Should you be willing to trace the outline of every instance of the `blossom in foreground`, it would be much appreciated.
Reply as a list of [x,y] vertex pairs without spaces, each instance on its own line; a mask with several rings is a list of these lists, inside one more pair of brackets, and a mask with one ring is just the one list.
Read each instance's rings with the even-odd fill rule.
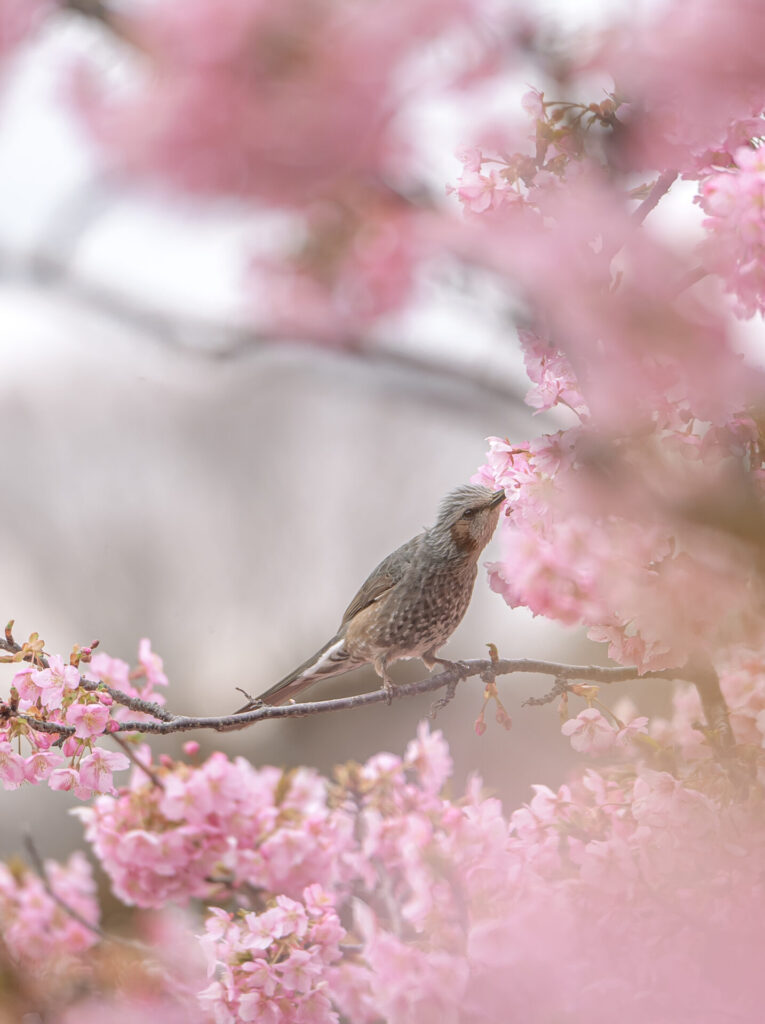
[[[706,263],[722,277],[727,291],[736,296],[738,313],[747,318],[765,309],[765,149],[742,146],[734,152],[735,167],[711,175],[701,180],[699,201],[708,216],[703,225],[711,232],[703,253]],[[765,132],[765,120],[761,129]]]
[[[17,963],[27,968],[65,969],[77,955],[93,946],[97,941],[97,935],[60,906],[47,891],[41,879],[30,871],[11,872],[5,864],[0,863],[0,917],[3,927],[3,944]],[[72,854],[65,865],[46,860],[45,869],[52,889],[75,912],[96,926],[100,917],[96,897],[96,887],[90,866],[83,853]]]

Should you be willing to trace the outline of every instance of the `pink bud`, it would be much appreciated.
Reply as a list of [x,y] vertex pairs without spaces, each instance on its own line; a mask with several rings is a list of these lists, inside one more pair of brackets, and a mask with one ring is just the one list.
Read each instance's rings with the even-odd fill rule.
[[98,697],[101,703],[106,706],[110,706],[114,703],[113,699],[111,695],[105,692],[98,692]]
[[80,746],[79,740],[73,736],[69,736],[64,742],[62,746],[62,752],[67,757],[74,757],[79,752]]
[[512,727],[512,720],[510,716],[503,707],[498,707],[496,714],[496,722],[508,730]]
[[482,714],[475,722],[474,727],[476,733],[479,737],[484,734],[487,727]]
[[163,767],[170,768],[174,768],[174,761],[169,755],[165,754],[161,754],[159,758],[159,762]]
[[118,732],[120,723],[113,719],[108,722],[106,727],[106,731],[111,733]]
[[191,757],[195,755],[199,752],[200,746],[199,742],[194,740],[190,740],[183,744],[182,748],[184,752],[187,756]]

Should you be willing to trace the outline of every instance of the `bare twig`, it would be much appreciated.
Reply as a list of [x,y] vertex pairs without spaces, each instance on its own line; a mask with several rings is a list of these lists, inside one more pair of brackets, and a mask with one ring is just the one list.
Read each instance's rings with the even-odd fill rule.
[[174,720],[175,716],[159,704],[155,702],[148,701],[142,698],[129,695],[103,682],[81,679],[80,686],[84,689],[90,691],[106,691],[115,702],[134,711],[148,714],[157,719],[168,722]]
[[108,29],[112,34],[137,48],[141,48],[140,40],[130,30],[128,20],[120,16],[119,12],[101,0],[60,0],[61,9],[72,11],[89,19],[97,21]]
[[729,710],[721,690],[717,671],[707,658],[698,658],[688,665],[693,682],[698,692],[712,739],[721,748],[728,751],[736,745],[729,719]]
[[530,697],[523,701],[522,706],[542,706],[552,702],[569,691],[569,683],[559,677],[556,678],[552,689],[545,694],[539,697]]
[[652,210],[657,206],[659,202],[668,191],[678,176],[678,172],[673,170],[668,170],[661,173],[654,184],[649,193],[632,214],[632,220],[637,225],[641,224]]
[[[695,683],[693,669],[660,670],[641,673],[634,667],[575,666],[533,659],[510,660],[474,660],[457,663],[441,672],[421,680],[396,686],[392,695],[394,699],[402,699],[455,686],[463,679],[491,672],[495,677],[521,673],[547,675],[566,681],[575,680],[597,683],[604,685],[638,679],[683,679]],[[349,710],[387,702],[388,696],[384,688],[370,692],[337,699],[274,706],[263,705],[245,713],[220,716],[188,716],[172,714],[163,709],[162,720],[134,720],[119,723],[115,732],[132,732],[161,735],[205,729],[221,732],[240,730],[260,721],[269,719],[299,717]],[[43,721],[29,714],[18,712],[17,717],[24,719],[30,727],[39,731],[71,735],[75,731],[73,726]],[[129,698],[132,709],[151,714],[153,705],[138,698]],[[119,691],[111,690],[114,700],[120,703]]]
[[672,292],[673,298],[678,296],[709,275],[709,271],[700,265],[691,269],[681,276]]
[[157,788],[164,790],[165,787],[162,781],[153,770],[137,757],[130,744],[116,734],[112,733],[111,737],[120,747],[124,752],[130,761],[146,775]]
[[[509,727],[510,717],[502,705],[496,689],[496,677],[519,673],[553,675],[556,686],[543,698],[531,698],[525,704],[538,705],[548,703],[569,689],[569,681],[605,684],[638,679],[684,679],[695,684],[700,695],[711,737],[720,748],[729,749],[735,744],[716,670],[708,659],[694,658],[684,667],[640,673],[636,667],[574,666],[533,659],[501,660],[494,644],[489,644],[490,660],[445,662],[445,670],[424,679],[395,687],[392,694],[384,689],[344,698],[274,706],[260,703],[249,711],[221,716],[193,717],[173,714],[157,703],[127,694],[102,682],[81,680],[80,685],[88,691],[105,690],[116,703],[148,716],[150,720],[112,721],[113,730],[109,734],[125,751],[130,759],[161,789],[163,784],[133,753],[116,734],[123,732],[163,735],[208,728],[220,732],[239,730],[264,719],[306,716],[350,709],[412,696],[444,689],[446,694],[432,704],[429,717],[433,717],[454,698],[457,685],[464,679],[478,675],[486,685],[486,697],[496,699],[499,718]],[[18,718],[34,730],[58,735],[58,743],[75,732],[74,726],[41,718],[34,712],[21,712],[12,702],[1,706],[4,719]],[[27,659],[47,664],[38,634],[33,634],[23,646],[13,639],[11,620],[0,638],[0,647],[17,656],[29,651]]]

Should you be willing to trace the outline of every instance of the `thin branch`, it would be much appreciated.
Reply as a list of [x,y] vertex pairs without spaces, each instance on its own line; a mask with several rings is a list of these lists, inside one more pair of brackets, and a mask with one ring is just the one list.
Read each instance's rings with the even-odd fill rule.
[[98,925],[90,921],[60,896],[56,893],[50,881],[45,864],[30,834],[25,834],[23,840],[24,845],[33,867],[49,897],[70,917],[101,940],[121,944],[145,953],[150,951],[146,945],[140,942],[111,934],[105,931]]
[[678,176],[678,172],[673,170],[668,170],[661,173],[654,184],[649,193],[632,214],[632,220],[637,225],[641,224],[652,210],[657,206],[659,202],[668,191]]
[[729,719],[729,710],[721,690],[718,674],[711,662],[706,658],[697,658],[694,662],[689,664],[690,673],[699,695],[710,732],[721,748],[728,751],[736,745]]
[[[161,783],[132,753],[116,734],[122,732],[166,735],[171,733],[207,729],[223,732],[239,730],[264,719],[305,716],[350,709],[421,694],[446,689],[446,695],[432,704],[429,717],[433,717],[454,698],[457,685],[464,679],[479,675],[485,683],[487,695],[495,699],[508,724],[510,719],[500,702],[495,682],[497,676],[519,673],[551,675],[556,679],[553,691],[541,698],[533,698],[526,703],[546,704],[569,688],[567,683],[572,680],[604,684],[639,679],[684,679],[694,684],[699,692],[711,735],[719,747],[729,750],[735,745],[727,705],[721,691],[717,673],[709,658],[695,657],[682,668],[640,672],[636,667],[574,666],[533,659],[499,660],[495,644],[488,644],[491,659],[441,663],[446,665],[445,670],[413,683],[396,686],[392,694],[384,689],[344,698],[274,706],[263,703],[247,712],[222,716],[191,717],[173,714],[158,704],[125,693],[104,683],[81,679],[80,685],[88,691],[103,689],[120,705],[150,716],[150,720],[119,722],[112,720],[113,731],[109,733],[135,763],[161,788]],[[39,718],[36,714],[19,711],[13,703],[1,705],[4,719],[18,718],[34,730],[57,735],[59,744],[66,737],[74,734],[75,726]],[[13,639],[12,621],[6,625],[0,647],[15,655],[22,654],[28,646],[37,661],[43,661],[42,642],[35,632],[23,647]]]
[[570,684],[560,677],[556,678],[552,689],[542,696],[536,697],[529,697],[522,702],[522,707],[531,706],[543,706],[552,702],[569,692]]
[[[187,314],[138,303],[105,285],[89,282],[72,270],[61,258],[48,252],[37,254],[34,260],[16,268],[16,272],[22,278],[49,289],[60,288],[82,305],[122,324],[128,323],[153,341],[205,362],[236,360],[252,352],[269,353],[281,344],[301,345],[301,338],[290,331],[281,333],[275,325],[266,329],[233,323],[224,319]],[[482,373],[474,366],[444,359],[432,359],[384,342],[361,337],[352,341],[339,355],[392,371],[401,370],[412,379],[432,389],[434,379],[460,389],[472,402],[485,401],[487,396],[523,405],[523,390],[508,376],[506,381],[499,375]],[[316,344],[305,342],[306,351],[316,352]]]
[[136,712],[148,714],[157,719],[168,722],[173,721],[176,716],[169,712],[161,705],[155,702],[151,702],[139,697],[135,697],[126,693],[103,682],[84,679],[80,679],[80,687],[91,692],[106,691],[115,702]]
[[709,271],[700,265],[693,268],[683,275],[680,278],[672,292],[672,298],[676,297],[709,275]]
[[110,734],[115,743],[119,745],[133,765],[142,771],[158,789],[164,790],[165,787],[162,781],[153,770],[137,757],[130,744],[116,734]]
[[[522,673],[552,676],[557,679],[586,681],[605,685],[637,679],[695,680],[691,669],[662,670],[640,673],[636,667],[574,666],[532,659],[510,660],[473,660],[454,664],[445,670],[421,680],[396,686],[392,695],[394,699],[402,699],[453,687],[464,679],[489,673],[498,676]],[[173,715],[163,709],[163,720],[118,722],[115,732],[132,732],[161,735],[205,729],[223,732],[240,730],[263,720],[298,717],[349,710],[387,702],[389,696],[383,688],[372,692],[334,699],[274,706],[263,705],[245,713],[220,716],[195,716]],[[66,736],[74,733],[74,726],[43,721],[25,713],[16,713],[34,729]],[[151,714],[152,704],[129,697],[133,709]],[[113,697],[119,703],[119,697]]]
[[120,17],[119,13],[101,0],[60,0],[60,9],[72,11],[89,19],[99,22],[117,37],[137,48],[141,49],[140,42],[130,30],[126,19]]

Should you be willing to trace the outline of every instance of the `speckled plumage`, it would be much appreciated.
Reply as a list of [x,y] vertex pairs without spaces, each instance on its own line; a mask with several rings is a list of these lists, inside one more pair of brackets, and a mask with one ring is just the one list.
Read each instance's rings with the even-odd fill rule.
[[280,705],[320,679],[342,674],[370,662],[389,691],[393,685],[386,670],[389,664],[401,658],[420,657],[429,669],[441,661],[436,653],[454,631],[467,610],[476,576],[478,559],[496,527],[504,493],[478,485],[464,485],[444,498],[435,524],[391,553],[374,569],[346,609],[337,633],[316,654],[241,710],[247,710],[257,702]]

